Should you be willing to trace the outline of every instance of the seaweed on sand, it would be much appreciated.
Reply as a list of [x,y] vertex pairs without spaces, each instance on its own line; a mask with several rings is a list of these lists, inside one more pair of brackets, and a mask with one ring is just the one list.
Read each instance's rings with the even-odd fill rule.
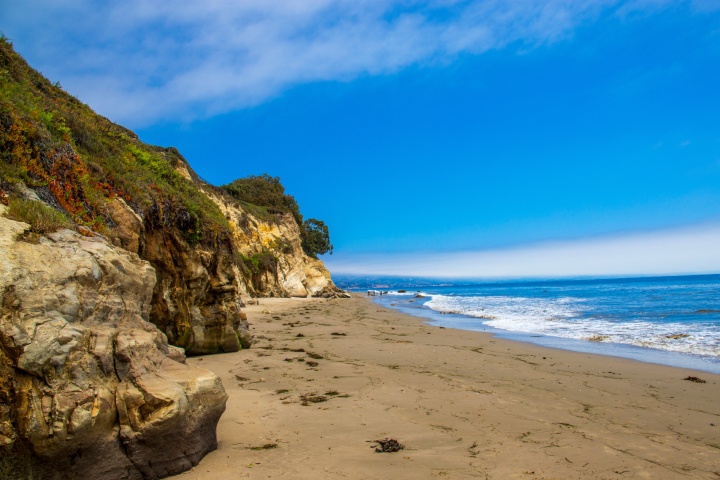
[[371,445],[371,447],[374,447],[376,453],[392,453],[397,452],[406,448],[396,440],[387,438],[382,440],[375,440],[370,442],[378,445]]

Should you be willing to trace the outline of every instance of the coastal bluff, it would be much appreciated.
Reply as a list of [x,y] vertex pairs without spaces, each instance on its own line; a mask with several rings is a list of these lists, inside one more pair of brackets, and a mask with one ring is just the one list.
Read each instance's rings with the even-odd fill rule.
[[0,68],[2,75],[0,94],[0,196],[8,205],[13,219],[30,221],[33,232],[43,234],[49,224],[84,229],[107,238],[110,243],[138,255],[154,268],[157,276],[148,318],[166,335],[171,344],[184,348],[189,355],[236,351],[252,342],[240,308],[248,298],[261,297],[320,296],[329,297],[341,294],[322,263],[303,249],[303,232],[297,218],[280,211],[238,200],[226,188],[213,186],[202,180],[175,148],[158,147],[142,143],[135,133],[102,117],[31,68],[4,38],[0,43]]
[[148,319],[155,280],[155,270],[137,255],[115,247],[97,237],[86,237],[69,230],[59,230],[31,244],[21,238],[30,225],[0,217],[0,287],[2,307],[0,322],[0,472],[1,478],[63,478],[126,479],[159,478],[186,470],[216,447],[215,426],[224,410],[227,396],[218,377],[210,372],[186,365],[181,351],[168,345],[166,337]]
[[240,200],[226,189],[203,182],[176,149],[146,145],[133,132],[102,117],[31,68],[3,37],[0,41],[0,373],[0,478],[159,479],[189,469],[216,446],[215,429],[228,397],[217,375],[186,364],[186,356],[231,352],[250,347],[253,341],[243,308],[248,300],[263,297],[334,297],[346,295],[334,285],[322,262],[306,249],[299,217]]

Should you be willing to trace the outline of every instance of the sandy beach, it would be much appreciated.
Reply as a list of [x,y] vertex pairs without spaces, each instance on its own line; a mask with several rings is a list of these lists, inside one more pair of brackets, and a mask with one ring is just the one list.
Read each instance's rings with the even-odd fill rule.
[[[428,478],[535,479],[720,478],[720,375],[642,363],[624,359],[555,350],[494,338],[487,334],[427,326],[419,319],[379,307],[365,298],[344,299],[263,299],[246,310],[256,342],[252,349],[229,354],[189,358],[188,363],[212,370],[221,377],[230,400],[218,426],[218,449],[177,479],[274,478],[304,479],[337,478],[421,479]],[[405,449],[394,453],[375,453],[373,440],[396,439]]]

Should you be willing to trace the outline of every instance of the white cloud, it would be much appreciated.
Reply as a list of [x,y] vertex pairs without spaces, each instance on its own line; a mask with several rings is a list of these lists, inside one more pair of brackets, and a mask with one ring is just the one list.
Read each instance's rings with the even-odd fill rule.
[[135,127],[161,120],[193,119],[258,104],[295,85],[315,81],[349,80],[362,75],[388,74],[411,65],[447,61],[464,52],[479,53],[518,41],[526,47],[557,41],[572,34],[574,27],[604,11],[630,3],[639,8],[657,8],[666,2],[641,0],[626,3],[619,0],[474,0],[252,0],[229,2],[220,0],[159,2],[146,0],[115,2],[27,0],[3,5],[6,33],[45,73],[105,115]]
[[645,275],[719,273],[720,267],[720,224],[708,224],[679,229],[640,233],[563,242],[546,243],[506,249],[444,253],[421,253],[390,255],[343,255],[338,251],[335,256],[323,259],[332,273],[337,274],[341,273],[443,277],[540,277]]

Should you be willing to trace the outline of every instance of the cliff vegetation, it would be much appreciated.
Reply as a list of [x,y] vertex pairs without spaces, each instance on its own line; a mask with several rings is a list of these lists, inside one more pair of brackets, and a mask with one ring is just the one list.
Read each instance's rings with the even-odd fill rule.
[[[8,39],[0,38],[0,201],[9,207],[5,216],[32,225],[27,238],[70,227],[87,236],[98,235],[148,261],[158,276],[149,317],[166,335],[171,344],[185,348],[191,354],[231,351],[251,344],[246,322],[240,310],[246,298],[266,296],[291,296],[333,295],[339,293],[317,255],[331,251],[327,229],[316,228],[323,223],[314,219],[304,222],[294,198],[286,193],[278,178],[265,175],[238,180],[220,188],[207,184],[198,177],[177,149],[146,145],[131,131],[99,115],[28,65],[13,49]],[[327,244],[318,243],[318,231]]]
[[[296,200],[290,195],[286,194],[279,178],[265,174],[258,176],[251,176],[239,179],[221,187],[225,191],[240,202],[243,208],[258,217],[270,222],[276,222],[284,214],[291,214],[300,229],[302,247],[305,254],[315,259],[320,255],[328,253],[332,254],[333,247],[330,241],[330,237],[328,228],[323,221],[312,218],[304,221]],[[287,242],[281,248],[287,249]]]
[[341,296],[317,255],[331,251],[328,230],[320,220],[303,220],[294,198],[286,194],[278,179],[267,175],[239,180],[219,189],[202,181],[176,149],[147,145],[129,130],[101,116],[32,69],[5,38],[0,38],[0,478],[30,478],[157,479],[188,470],[217,445],[215,428],[228,399],[217,375],[185,364],[185,355],[231,352],[251,346],[252,338],[242,306],[260,296]]

